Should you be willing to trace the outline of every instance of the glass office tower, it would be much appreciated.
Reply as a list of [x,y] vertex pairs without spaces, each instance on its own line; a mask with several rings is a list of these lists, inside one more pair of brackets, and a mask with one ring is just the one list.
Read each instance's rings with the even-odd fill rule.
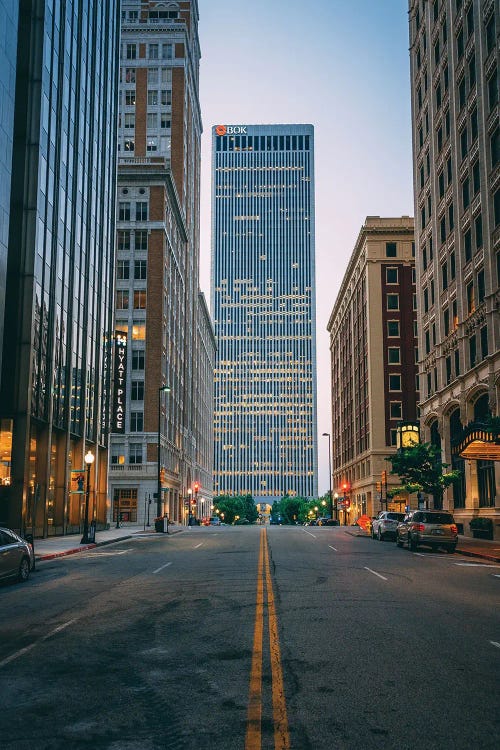
[[10,198],[7,273],[0,408],[0,524],[41,535],[78,532],[87,501],[74,480],[85,470],[84,456],[91,450],[95,459],[88,475],[87,492],[90,519],[104,525],[107,514],[107,454],[109,367],[114,251],[114,221],[116,178],[116,109],[118,64],[119,4],[116,0],[87,0],[83,3],[28,0],[19,4],[19,15],[15,85],[14,130]]
[[307,497],[317,496],[317,454],[314,233],[314,131],[311,125],[219,125],[213,128],[212,155],[212,307],[218,347],[215,378],[215,431],[214,494],[252,494],[256,502],[270,502],[286,494]]

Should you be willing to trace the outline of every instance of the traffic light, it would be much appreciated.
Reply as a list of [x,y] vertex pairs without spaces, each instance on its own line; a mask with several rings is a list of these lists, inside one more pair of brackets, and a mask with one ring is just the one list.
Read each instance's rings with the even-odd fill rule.
[[376,490],[377,492],[381,492],[381,482],[376,482]]
[[196,495],[199,491],[199,484],[200,483],[196,482],[194,484],[194,492]]
[[387,473],[384,469],[381,474],[382,484],[386,485],[387,483]]
[[344,482],[342,485],[342,488],[344,492],[347,492],[349,489],[349,484],[348,482]]

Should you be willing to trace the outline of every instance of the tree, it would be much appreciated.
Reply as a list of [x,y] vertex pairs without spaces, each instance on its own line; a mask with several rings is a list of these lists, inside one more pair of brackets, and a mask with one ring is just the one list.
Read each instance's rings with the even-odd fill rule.
[[258,512],[253,499],[252,495],[245,495],[243,496],[219,496],[214,499],[214,511],[216,508],[219,512],[219,517],[223,518],[224,522],[229,524],[233,524],[237,515],[241,519],[246,518],[250,523],[254,523],[258,516]]
[[436,508],[442,507],[442,497],[445,489],[460,478],[460,472],[455,470],[446,472],[447,465],[441,462],[441,449],[429,443],[419,443],[407,448],[400,449],[397,453],[387,457],[386,460],[390,462],[392,466],[391,474],[399,476],[402,481],[402,485],[408,493],[421,492],[432,495],[434,499],[434,504]]

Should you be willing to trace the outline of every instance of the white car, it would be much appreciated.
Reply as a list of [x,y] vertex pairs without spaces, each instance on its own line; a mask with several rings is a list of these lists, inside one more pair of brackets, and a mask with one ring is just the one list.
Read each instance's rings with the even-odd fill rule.
[[389,511],[380,511],[378,515],[373,519],[371,535],[373,539],[377,538],[381,542],[386,536],[390,536],[396,538],[397,527],[400,522],[404,520],[406,514],[402,513]]

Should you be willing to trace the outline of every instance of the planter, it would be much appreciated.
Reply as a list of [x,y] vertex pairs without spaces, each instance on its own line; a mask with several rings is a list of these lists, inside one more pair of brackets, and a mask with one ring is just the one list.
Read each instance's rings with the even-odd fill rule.
[[480,538],[484,539],[493,540],[493,523],[492,519],[487,518],[483,517],[479,517],[471,520],[469,525],[474,538]]
[[155,520],[154,524],[155,526],[155,532],[159,532],[163,533],[164,529],[163,519],[159,519],[161,520]]

